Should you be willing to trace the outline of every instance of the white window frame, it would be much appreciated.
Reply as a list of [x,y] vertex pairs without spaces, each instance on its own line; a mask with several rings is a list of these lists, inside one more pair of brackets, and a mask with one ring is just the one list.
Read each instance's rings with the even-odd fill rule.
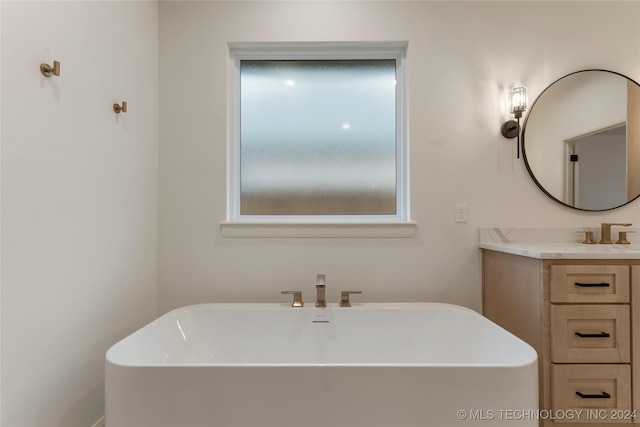
[[[414,234],[415,223],[410,220],[409,201],[409,148],[408,133],[407,42],[305,42],[297,43],[283,42],[279,43],[267,42],[248,43],[244,42],[229,42],[227,106],[228,110],[227,139],[227,220],[221,223],[224,237],[409,237]],[[325,59],[392,59],[396,60],[396,215],[241,215],[240,210],[240,64],[242,60],[320,60]]]

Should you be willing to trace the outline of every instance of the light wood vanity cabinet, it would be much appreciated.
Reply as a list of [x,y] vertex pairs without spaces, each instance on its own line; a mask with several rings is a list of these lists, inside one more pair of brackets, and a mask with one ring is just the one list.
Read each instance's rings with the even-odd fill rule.
[[483,249],[483,314],[490,319],[529,343],[538,352],[539,372],[540,409],[553,411],[550,414],[578,414],[582,408],[581,419],[559,419],[541,420],[540,426],[595,425],[640,424],[633,411],[640,412],[640,259],[613,260],[609,259],[538,259]]

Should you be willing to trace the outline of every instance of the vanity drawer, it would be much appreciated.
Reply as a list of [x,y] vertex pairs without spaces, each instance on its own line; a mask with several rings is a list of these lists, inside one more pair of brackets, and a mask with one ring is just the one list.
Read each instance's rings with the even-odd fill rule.
[[[614,420],[612,414],[617,416],[617,412],[611,410],[631,411],[631,370],[630,365],[590,365],[552,365],[552,408],[554,412],[571,410],[584,409],[581,419],[565,420],[556,420],[556,422],[595,422],[608,424],[614,422],[630,422],[631,418],[620,420]],[[593,414],[604,415],[593,418]],[[588,419],[589,414],[592,414],[592,419]]]
[[550,296],[551,302],[570,303],[629,303],[630,275],[629,266],[619,265],[551,265],[550,270]]
[[555,363],[630,363],[630,309],[628,305],[555,305],[551,304],[551,361]]

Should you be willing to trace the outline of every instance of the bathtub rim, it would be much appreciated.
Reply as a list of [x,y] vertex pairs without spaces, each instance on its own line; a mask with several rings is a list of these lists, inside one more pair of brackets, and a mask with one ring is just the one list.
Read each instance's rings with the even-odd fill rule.
[[[400,369],[405,368],[497,368],[514,369],[526,367],[538,363],[538,355],[534,348],[529,344],[476,311],[466,307],[448,303],[432,302],[390,302],[352,303],[352,307],[347,308],[339,307],[339,303],[328,303],[326,308],[318,308],[310,304],[300,308],[293,308],[287,303],[235,303],[200,303],[179,307],[168,311],[112,344],[105,353],[105,364],[116,367],[137,369],[144,368],[187,368],[191,367],[230,368],[260,368],[264,367],[291,368],[396,368]],[[301,310],[315,311],[330,310],[351,310],[356,311],[370,308],[378,310],[419,309],[425,309],[430,307],[465,312],[478,317],[492,325],[519,342],[529,355],[516,362],[491,364],[485,363],[468,363],[464,364],[456,363],[226,363],[222,364],[210,363],[177,363],[165,364],[159,363],[131,364],[121,363],[113,360],[114,347],[126,340],[132,339],[143,329],[160,322],[166,317],[185,311],[210,309],[210,308],[227,310],[242,309]]]

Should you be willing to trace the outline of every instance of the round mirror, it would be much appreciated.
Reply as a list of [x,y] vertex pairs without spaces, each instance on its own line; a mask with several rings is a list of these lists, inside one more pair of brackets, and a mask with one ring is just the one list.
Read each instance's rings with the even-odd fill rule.
[[523,157],[529,173],[538,186],[550,197],[563,204],[576,209],[591,211],[602,211],[616,208],[626,204],[640,196],[640,87],[638,83],[620,74],[604,70],[582,70],[560,78],[544,90],[533,103],[523,125],[522,138]]

